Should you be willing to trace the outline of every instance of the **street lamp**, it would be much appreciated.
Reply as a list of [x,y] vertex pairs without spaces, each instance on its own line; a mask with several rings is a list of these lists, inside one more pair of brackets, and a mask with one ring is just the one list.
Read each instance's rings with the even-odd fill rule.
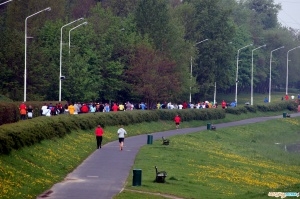
[[[193,68],[192,63],[192,55],[191,57],[191,65],[190,70],[191,68],[191,72],[190,75],[191,73],[190,80],[191,78],[190,89],[189,102],[191,102],[191,92],[192,78],[192,66]],[[197,42],[194,46],[198,45],[199,44],[209,40],[210,39],[206,39],[204,40],[203,40],[199,42]]]
[[69,56],[70,54],[70,50],[71,44],[70,46],[71,40],[71,34],[70,36],[71,31],[83,25],[86,25],[87,23],[88,22],[83,22],[85,23],[82,23],[73,28],[69,30]]
[[0,6],[7,3],[11,2],[13,0],[8,0],[8,1],[1,3],[0,2]]
[[300,48],[300,46],[298,46],[294,48],[289,50],[287,53],[287,67],[286,82],[286,95],[288,95],[288,68],[289,58],[288,60],[289,56],[289,52],[294,50],[298,48]]
[[85,19],[84,18],[80,18],[78,19],[73,21],[69,23],[62,26],[61,29],[61,33],[60,48],[60,66],[59,81],[59,101],[61,101],[61,92],[62,76],[62,34],[63,28],[74,23],[75,22],[81,20]]
[[254,51],[259,49],[263,47],[266,47],[266,43],[265,45],[260,46],[252,50],[252,62],[251,77],[251,105],[253,105],[253,67],[254,63],[253,56]]
[[272,61],[272,54],[273,52],[283,48],[285,47],[283,46],[280,47],[271,51],[270,56],[270,67],[269,82],[269,100],[268,100],[270,104],[271,100],[271,75]]
[[28,39],[27,34],[27,22],[28,18],[29,18],[44,11],[51,11],[51,8],[49,7],[47,8],[46,8],[27,17],[26,16],[25,23],[25,56],[24,60],[25,64],[24,73],[24,102],[26,102],[26,94],[27,78],[27,37]]
[[239,58],[239,54],[240,50],[241,50],[248,47],[253,45],[254,44],[250,44],[248,45],[243,47],[239,49],[238,48],[237,54],[237,58],[236,63],[237,61],[236,66],[237,64],[236,75],[236,85],[235,100],[237,106],[237,93],[238,79],[238,72]]

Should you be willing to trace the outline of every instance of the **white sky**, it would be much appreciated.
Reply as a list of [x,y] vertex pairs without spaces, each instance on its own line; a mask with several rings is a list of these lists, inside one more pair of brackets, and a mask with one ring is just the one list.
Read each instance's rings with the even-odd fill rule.
[[279,13],[278,17],[278,21],[284,26],[291,27],[295,29],[300,29],[300,0],[275,0],[273,1],[277,4],[280,3],[282,7],[282,9]]

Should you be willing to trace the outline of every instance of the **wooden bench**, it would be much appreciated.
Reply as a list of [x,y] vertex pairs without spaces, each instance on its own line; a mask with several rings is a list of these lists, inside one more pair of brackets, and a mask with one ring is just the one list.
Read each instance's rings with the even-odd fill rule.
[[163,145],[169,145],[169,141],[170,142],[167,138],[166,140],[165,137],[162,137]]
[[155,182],[160,183],[164,183],[165,181],[166,176],[167,178],[167,172],[163,171],[158,171],[157,166],[155,166],[156,176]]

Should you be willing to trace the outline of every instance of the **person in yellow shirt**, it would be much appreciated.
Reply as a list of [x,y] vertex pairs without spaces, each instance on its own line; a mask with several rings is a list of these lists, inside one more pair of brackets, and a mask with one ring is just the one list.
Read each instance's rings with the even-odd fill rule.
[[124,106],[121,102],[119,105],[119,109],[120,111],[124,111]]
[[157,109],[160,109],[161,105],[159,101],[157,104]]
[[72,103],[68,106],[69,114],[72,115],[73,115],[75,111],[75,108],[73,104]]

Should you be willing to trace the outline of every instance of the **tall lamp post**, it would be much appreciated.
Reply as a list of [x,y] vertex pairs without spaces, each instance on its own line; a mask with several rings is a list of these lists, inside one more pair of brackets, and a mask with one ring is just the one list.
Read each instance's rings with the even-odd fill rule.
[[1,3],[0,2],[0,6],[7,3],[12,2],[12,0],[8,0],[8,1]]
[[252,50],[252,60],[251,75],[251,105],[253,105],[253,70],[254,66],[253,68],[254,64],[254,60],[253,57],[254,51],[259,49],[263,47],[266,47],[266,45],[261,45],[263,46],[260,46]]
[[24,60],[25,64],[23,65],[25,65],[24,70],[24,102],[26,102],[26,91],[27,87],[26,89],[27,83],[27,37],[28,39],[27,32],[27,20],[31,17],[45,11],[51,11],[51,8],[49,7],[47,8],[46,8],[27,17],[26,16],[25,23],[25,53]]
[[61,28],[61,32],[60,47],[60,65],[59,80],[59,101],[61,101],[61,92],[62,76],[62,36],[63,28],[76,22],[80,20],[82,20],[85,18],[80,18],[78,19],[73,21],[69,23],[62,26]]
[[83,25],[86,25],[87,23],[88,22],[84,22],[80,24],[73,28],[69,30],[69,56],[70,54],[70,50],[71,44],[70,46],[71,42],[71,34],[70,34],[72,30],[73,30]]
[[248,45],[243,47],[239,49],[238,48],[237,54],[237,58],[236,63],[237,61],[236,66],[237,64],[236,75],[236,86],[235,97],[235,101],[237,105],[237,94],[238,80],[238,71],[239,67],[238,69],[239,63],[239,54],[240,50],[241,50],[248,47],[253,45],[254,44],[250,44]]
[[294,48],[289,50],[287,53],[287,66],[286,81],[286,96],[288,93],[288,72],[289,74],[288,70],[289,56],[289,52],[294,50],[298,48],[300,48],[300,46],[298,46]]
[[[192,78],[192,67],[193,69],[192,62],[192,55],[191,57],[191,62],[190,71],[191,69],[190,73],[191,71],[190,76],[191,81],[190,85],[190,89],[189,102],[191,102],[191,92]],[[206,39],[204,40],[203,40],[199,42],[197,42],[194,46],[198,45],[199,44],[209,40],[210,39]]]
[[269,100],[268,100],[270,104],[271,100],[271,76],[272,62],[272,54],[273,52],[283,48],[285,47],[283,46],[280,47],[271,51],[270,56],[270,67],[269,82]]

